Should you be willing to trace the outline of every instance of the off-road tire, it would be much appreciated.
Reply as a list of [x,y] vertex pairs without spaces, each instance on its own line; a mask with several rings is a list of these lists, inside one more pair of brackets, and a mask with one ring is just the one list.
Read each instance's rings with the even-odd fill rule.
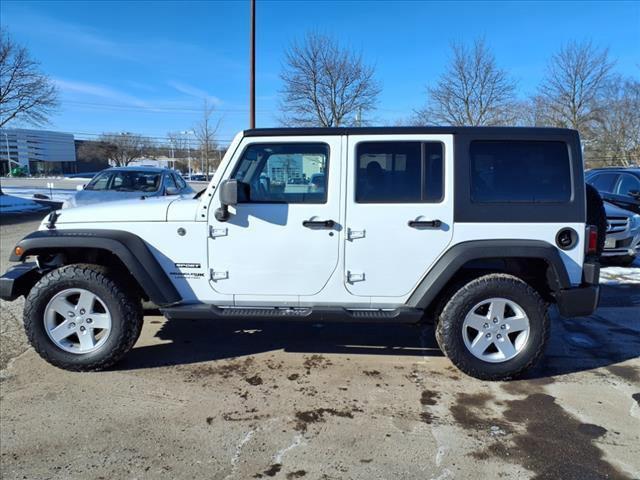
[[[132,298],[123,287],[126,282],[119,282],[118,277],[110,273],[104,266],[85,264],[72,264],[52,271],[43,276],[31,290],[26,299],[23,317],[25,330],[30,343],[39,355],[47,362],[62,369],[73,371],[95,371],[107,368],[119,361],[133,346],[139,337],[143,323],[143,316],[140,299]],[[109,309],[112,324],[109,337],[101,347],[94,351],[82,354],[66,352],[53,343],[46,331],[44,321],[44,312],[51,298],[61,291],[70,288],[80,288],[88,290],[100,297]]]
[[606,239],[607,221],[606,213],[602,199],[596,188],[587,184],[586,187],[587,215],[587,224],[596,226],[598,231],[597,238],[597,250],[596,252],[599,257],[604,249],[605,239]]
[[[482,276],[467,283],[456,292],[447,303],[439,316],[435,332],[437,342],[443,352],[460,370],[469,375],[482,380],[506,380],[518,377],[536,364],[543,354],[549,337],[550,325],[546,304],[537,291],[522,280],[514,276],[500,273],[495,273]],[[502,297],[513,301],[521,307],[529,318],[530,330],[529,337],[523,350],[510,360],[500,363],[490,363],[475,357],[464,344],[462,326],[467,313],[481,301],[494,297]]]

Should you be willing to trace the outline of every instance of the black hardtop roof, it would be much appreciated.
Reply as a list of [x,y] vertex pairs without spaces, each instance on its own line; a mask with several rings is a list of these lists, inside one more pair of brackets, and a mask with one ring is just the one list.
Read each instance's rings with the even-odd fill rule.
[[289,136],[340,135],[388,135],[431,134],[459,134],[482,135],[556,135],[563,134],[576,135],[578,131],[561,128],[537,127],[470,127],[448,126],[395,126],[393,127],[344,127],[322,128],[262,128],[243,130],[244,137],[271,136]]

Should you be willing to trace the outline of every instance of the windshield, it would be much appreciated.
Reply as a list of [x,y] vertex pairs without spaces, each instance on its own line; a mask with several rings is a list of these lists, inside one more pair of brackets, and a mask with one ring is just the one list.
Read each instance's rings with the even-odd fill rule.
[[161,174],[156,172],[134,171],[112,171],[99,174],[85,187],[85,190],[98,191],[129,191],[154,192],[159,189],[161,182]]

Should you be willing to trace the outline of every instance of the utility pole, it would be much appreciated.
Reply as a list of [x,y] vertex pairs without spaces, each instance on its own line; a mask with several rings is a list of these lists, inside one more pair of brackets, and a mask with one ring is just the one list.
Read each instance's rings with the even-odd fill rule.
[[250,30],[250,102],[250,128],[255,128],[255,0],[250,0],[250,7],[251,11],[250,18],[251,25]]

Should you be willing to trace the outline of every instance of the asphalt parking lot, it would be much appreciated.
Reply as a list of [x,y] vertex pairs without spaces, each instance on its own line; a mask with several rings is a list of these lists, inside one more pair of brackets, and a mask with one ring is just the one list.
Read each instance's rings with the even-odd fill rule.
[[[640,478],[640,284],[629,282],[604,286],[601,308],[589,318],[563,320],[554,313],[552,339],[544,362],[524,380],[492,383],[478,381],[459,373],[437,349],[430,326],[405,326],[168,321],[150,313],[138,344],[123,362],[106,372],[81,374],[62,371],[46,364],[27,346],[21,327],[21,301],[0,304],[0,449],[2,478],[109,479],[115,478],[302,479],[459,479],[508,478],[563,479]],[[8,253],[18,239],[36,228],[42,214],[29,217],[1,218],[0,269],[6,270]]]

